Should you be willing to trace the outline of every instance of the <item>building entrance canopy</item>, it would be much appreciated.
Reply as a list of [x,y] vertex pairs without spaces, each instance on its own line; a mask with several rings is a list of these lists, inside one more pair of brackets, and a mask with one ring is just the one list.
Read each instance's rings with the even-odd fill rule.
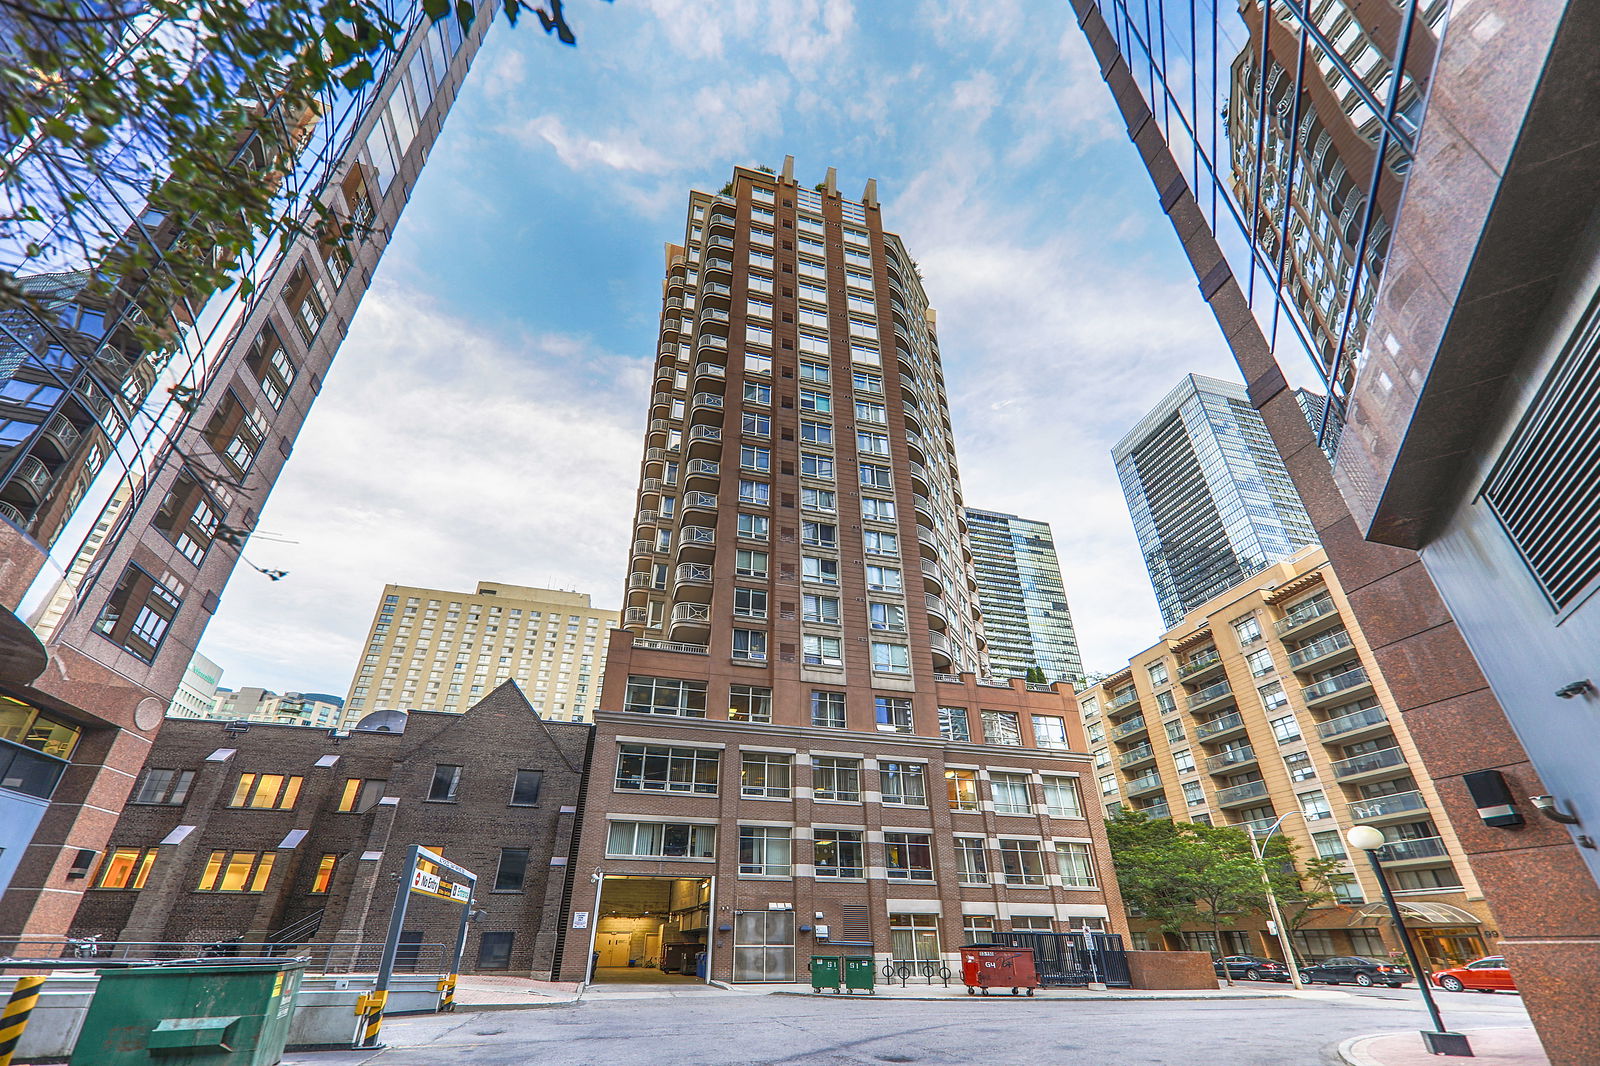
[[[1417,924],[1477,926],[1481,924],[1480,919],[1464,909],[1452,905],[1435,902],[1398,902],[1398,906],[1406,920]],[[1379,903],[1365,905],[1359,911],[1352,925],[1377,924],[1389,917],[1386,905]]]

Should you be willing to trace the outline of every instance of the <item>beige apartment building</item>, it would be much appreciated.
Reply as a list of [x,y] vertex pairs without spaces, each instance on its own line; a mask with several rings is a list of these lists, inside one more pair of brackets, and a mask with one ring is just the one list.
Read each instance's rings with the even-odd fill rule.
[[[1439,963],[1471,960],[1491,950],[1498,934],[1461,847],[1322,548],[1310,546],[1197,608],[1125,668],[1080,693],[1080,710],[1096,763],[1097,790],[1108,814],[1125,805],[1153,817],[1230,826],[1261,833],[1283,816],[1281,831],[1299,847],[1299,856],[1346,858],[1353,879],[1295,935],[1295,952],[1313,959],[1342,954],[1383,955],[1400,946],[1368,864],[1348,854],[1343,835],[1354,825],[1373,825],[1392,842],[1384,849],[1384,869],[1423,953]],[[1261,915],[1253,915],[1223,933],[1222,952],[1282,956]],[[1197,929],[1171,939],[1133,917],[1134,946],[1209,948],[1210,932]]]
[[594,608],[588,594],[481,581],[473,593],[386,584],[375,611],[364,652],[345,701],[345,727],[376,711],[390,709],[462,712],[506,680],[515,680],[542,718],[564,721],[589,721],[598,703],[606,654],[606,633],[618,625],[619,612]]

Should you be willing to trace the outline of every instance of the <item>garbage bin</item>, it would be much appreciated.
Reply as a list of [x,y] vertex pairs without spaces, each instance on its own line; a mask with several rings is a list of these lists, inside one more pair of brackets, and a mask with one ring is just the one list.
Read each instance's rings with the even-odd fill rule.
[[813,991],[819,993],[825,989],[832,989],[836,994],[840,989],[840,958],[836,956],[812,956],[811,961],[811,984]]
[[990,988],[1010,987],[1014,996],[1025,990],[1030,997],[1039,985],[1033,949],[988,945],[969,945],[961,948],[962,976],[969,995],[981,993],[986,996]]
[[870,956],[853,956],[844,958],[844,982],[846,990],[851,993],[857,990],[866,990],[875,995],[875,978],[876,972],[874,958]]
[[209,964],[128,967],[98,970],[99,981],[70,1060],[71,1066],[125,1066],[181,1060],[184,1066],[272,1066],[281,1060],[288,1035],[296,995],[305,967],[305,960],[261,959]]

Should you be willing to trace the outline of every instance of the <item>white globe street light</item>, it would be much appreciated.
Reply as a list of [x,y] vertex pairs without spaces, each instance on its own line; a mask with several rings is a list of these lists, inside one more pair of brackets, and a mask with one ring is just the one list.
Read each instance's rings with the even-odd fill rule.
[[1432,994],[1430,976],[1421,963],[1379,859],[1379,853],[1389,842],[1378,829],[1371,826],[1356,826],[1346,832],[1346,840],[1352,848],[1366,853],[1395,927],[1404,947],[1434,1028],[1432,1032],[1421,1032],[1427,1051],[1439,1055],[1472,1057],[1473,1053],[1465,1035],[1446,1030]]

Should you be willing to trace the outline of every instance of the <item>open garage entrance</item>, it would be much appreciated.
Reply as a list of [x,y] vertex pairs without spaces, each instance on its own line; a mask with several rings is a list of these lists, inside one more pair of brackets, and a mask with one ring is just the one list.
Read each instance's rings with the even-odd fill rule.
[[707,979],[706,958],[711,909],[711,878],[671,878],[607,874],[602,883],[593,950],[598,956],[593,983],[702,983]]

